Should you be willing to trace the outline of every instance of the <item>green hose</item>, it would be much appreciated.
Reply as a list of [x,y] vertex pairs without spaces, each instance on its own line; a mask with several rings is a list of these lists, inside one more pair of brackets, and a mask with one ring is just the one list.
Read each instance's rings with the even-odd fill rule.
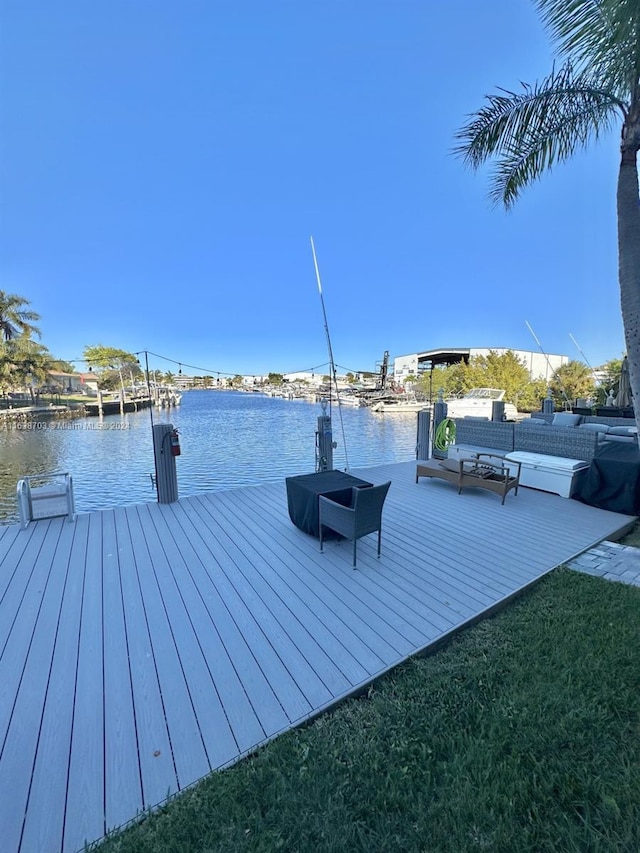
[[440,451],[446,451],[450,445],[455,442],[456,432],[455,420],[449,418],[445,418],[438,425],[435,432],[434,445],[435,448]]

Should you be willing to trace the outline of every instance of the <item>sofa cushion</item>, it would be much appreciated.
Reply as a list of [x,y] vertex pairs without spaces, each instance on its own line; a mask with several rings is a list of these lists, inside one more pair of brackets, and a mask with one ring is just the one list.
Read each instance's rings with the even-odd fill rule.
[[587,423],[579,424],[578,428],[582,430],[598,432],[599,433],[606,433],[610,431],[610,427],[606,424],[605,424],[591,422]]
[[609,434],[616,436],[633,436],[637,435],[637,428],[630,426],[611,426],[608,430]]
[[581,417],[582,416],[566,412],[559,413],[555,413],[552,421],[552,425],[559,426],[576,426],[581,422]]
[[548,421],[544,419],[530,417],[532,418],[523,419],[520,423],[524,426],[544,426],[548,425]]

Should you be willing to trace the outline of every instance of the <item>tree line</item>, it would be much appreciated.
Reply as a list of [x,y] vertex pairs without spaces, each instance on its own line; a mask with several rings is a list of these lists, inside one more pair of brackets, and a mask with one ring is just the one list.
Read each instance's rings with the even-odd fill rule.
[[[493,387],[506,389],[505,399],[523,411],[538,409],[549,387],[557,407],[561,408],[579,398],[587,398],[603,404],[610,388],[616,393],[622,359],[612,359],[600,369],[604,377],[602,384],[598,385],[592,371],[583,362],[571,361],[557,369],[548,384],[544,379],[531,379],[526,365],[511,351],[499,355],[492,351],[486,356],[475,356],[469,362],[437,368],[418,377],[411,377],[416,390],[434,396],[442,388],[446,396],[462,395],[473,387]],[[51,371],[74,373],[76,368],[71,363],[55,358],[39,340],[41,333],[37,324],[41,317],[30,308],[30,302],[25,297],[0,291],[0,388],[4,394],[13,390],[27,389],[35,402],[38,388],[52,390]],[[102,389],[117,389],[126,384],[146,382],[147,378],[135,353],[100,344],[84,347],[83,358],[90,371],[95,373]],[[173,372],[149,371],[149,381],[172,385],[177,378]],[[206,375],[196,378],[195,385],[204,388],[219,387],[221,379]],[[244,377],[238,374],[224,383],[231,387],[242,387]],[[268,381],[272,384],[281,384],[285,378],[281,373],[268,373]],[[347,379],[355,382],[355,376],[348,374]]]
[[462,362],[445,367],[437,367],[416,377],[409,377],[416,391],[435,398],[441,388],[445,397],[461,396],[473,388],[482,387],[505,389],[505,401],[513,404],[522,412],[539,410],[543,399],[550,393],[556,408],[561,409],[574,405],[577,399],[583,398],[603,406],[610,389],[617,393],[622,359],[612,359],[598,369],[603,381],[598,382],[592,370],[581,361],[573,360],[564,364],[555,371],[549,380],[542,378],[532,379],[525,362],[512,351],[501,354],[491,351],[488,355],[472,357],[468,363]]

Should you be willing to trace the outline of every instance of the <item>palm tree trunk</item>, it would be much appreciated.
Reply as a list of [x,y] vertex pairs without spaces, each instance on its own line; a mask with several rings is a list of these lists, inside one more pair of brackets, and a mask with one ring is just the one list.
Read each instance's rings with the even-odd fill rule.
[[621,151],[621,161],[618,179],[617,196],[619,279],[621,306],[630,375],[630,382],[640,440],[640,197],[637,166],[637,153],[640,146],[640,97],[636,97],[623,128]]

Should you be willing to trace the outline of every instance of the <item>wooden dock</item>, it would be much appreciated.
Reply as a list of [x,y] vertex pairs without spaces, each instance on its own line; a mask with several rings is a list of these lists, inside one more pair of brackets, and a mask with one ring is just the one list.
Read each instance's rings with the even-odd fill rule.
[[547,572],[605,538],[617,536],[633,519],[525,488],[505,501],[487,491],[470,490],[461,495],[445,481],[414,482],[415,462],[353,472],[376,483],[393,480],[385,507],[381,560],[375,557],[376,536],[360,540],[357,571],[352,570],[350,543],[328,542],[322,555],[317,541],[296,530],[287,516],[285,482],[200,495],[169,505],[149,504],[79,515],[73,523],[58,519],[34,522],[24,531],[16,525],[0,527],[0,823],[3,853],[53,853],[75,851],[216,769],[227,766],[279,734],[325,710],[401,662],[504,603]]
[[84,413],[88,416],[111,415],[135,412],[148,408],[152,405],[152,400],[148,397],[141,397],[133,398],[125,397],[124,399],[104,400],[96,402],[89,402],[84,404]]

